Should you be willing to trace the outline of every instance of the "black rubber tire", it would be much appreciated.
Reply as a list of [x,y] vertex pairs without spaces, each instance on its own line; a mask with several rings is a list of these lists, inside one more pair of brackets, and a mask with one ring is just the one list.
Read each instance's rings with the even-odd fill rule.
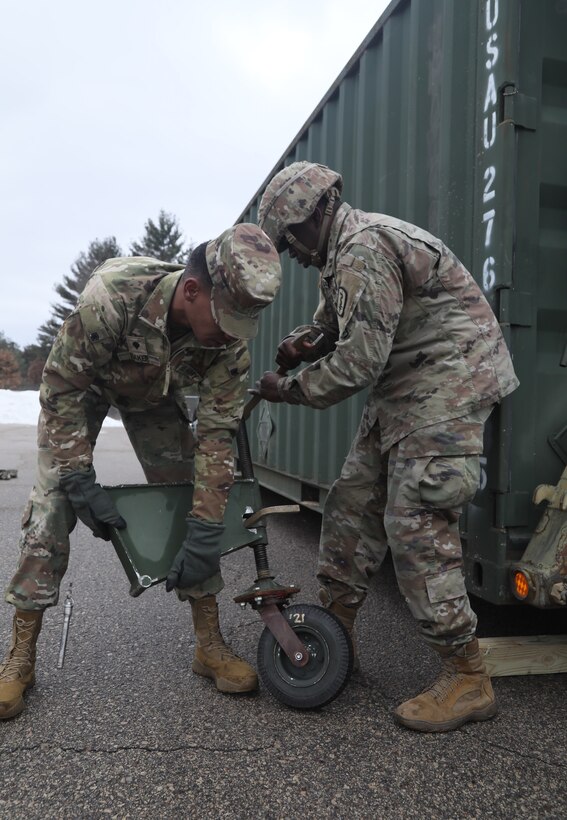
[[284,609],[282,613],[294,631],[307,646],[312,656],[305,667],[297,667],[293,665],[267,627],[263,631],[258,645],[257,658],[258,671],[263,684],[274,697],[286,705],[298,709],[313,709],[328,704],[342,692],[351,675],[353,663],[353,651],[351,641],[345,628],[333,614],[320,606],[295,604]]

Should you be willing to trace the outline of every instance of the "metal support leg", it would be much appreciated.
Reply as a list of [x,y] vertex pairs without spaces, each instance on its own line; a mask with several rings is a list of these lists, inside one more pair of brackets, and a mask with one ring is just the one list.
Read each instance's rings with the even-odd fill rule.
[[305,666],[308,662],[310,657],[308,650],[295,633],[277,605],[273,604],[262,605],[257,607],[258,612],[266,625],[282,649],[294,666],[301,667]]

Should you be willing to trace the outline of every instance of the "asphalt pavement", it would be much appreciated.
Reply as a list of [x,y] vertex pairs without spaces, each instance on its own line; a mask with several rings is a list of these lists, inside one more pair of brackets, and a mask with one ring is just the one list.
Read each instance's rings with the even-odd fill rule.
[[[96,539],[80,524],[71,536],[72,554],[59,605],[47,612],[38,645],[37,684],[26,696],[28,708],[20,717],[0,724],[0,817],[15,820],[95,818],[302,818],[448,818],[564,818],[567,812],[567,675],[498,678],[494,683],[501,711],[494,720],[441,735],[419,734],[396,726],[390,713],[398,703],[423,689],[437,673],[437,660],[418,639],[412,620],[398,592],[391,564],[386,562],[357,621],[362,669],[338,699],[325,708],[307,712],[288,709],[262,688],[253,696],[219,695],[211,682],[192,674],[193,637],[189,609],[160,585],[133,599],[128,596],[129,583],[111,545]],[[18,478],[0,482],[0,580],[5,587],[15,567],[20,517],[34,476],[35,430],[30,426],[0,425],[0,468],[17,468]],[[304,510],[298,514],[270,519],[268,556],[280,582],[296,583],[303,589],[296,600],[316,603],[315,569],[320,516]],[[222,560],[226,587],[220,598],[222,625],[226,640],[253,665],[263,624],[253,611],[240,609],[231,599],[254,580],[253,553],[247,548]],[[546,613],[489,606],[476,601],[482,635],[565,632],[567,613]],[[103,428],[94,459],[102,483],[129,483],[143,479],[122,428]],[[63,598],[72,581],[74,608],[64,669],[56,669],[63,618]],[[8,642],[13,609],[0,605],[0,652]]]

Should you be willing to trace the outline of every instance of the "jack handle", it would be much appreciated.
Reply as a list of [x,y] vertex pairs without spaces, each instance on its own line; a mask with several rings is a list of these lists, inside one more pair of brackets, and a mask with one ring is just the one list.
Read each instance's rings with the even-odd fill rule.
[[243,523],[246,528],[253,528],[267,515],[292,513],[296,513],[300,511],[300,506],[297,504],[291,504],[289,505],[278,505],[262,508],[244,519]]
[[[260,402],[262,400],[260,394],[254,393],[245,406],[243,412],[242,419],[243,421],[247,420],[253,410]],[[309,328],[297,334],[293,340],[293,346],[298,350],[300,350],[304,341],[308,339],[312,334],[312,329]],[[287,376],[288,370],[280,366],[275,372],[282,377]],[[322,338],[322,334],[315,340],[314,345],[316,345]]]

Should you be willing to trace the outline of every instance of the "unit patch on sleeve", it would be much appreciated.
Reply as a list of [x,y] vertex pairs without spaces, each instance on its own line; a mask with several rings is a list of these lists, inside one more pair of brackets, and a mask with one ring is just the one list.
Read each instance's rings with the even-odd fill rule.
[[347,300],[347,290],[343,287],[339,287],[337,292],[337,296],[336,298],[337,302],[336,307],[337,314],[342,318],[344,316]]

